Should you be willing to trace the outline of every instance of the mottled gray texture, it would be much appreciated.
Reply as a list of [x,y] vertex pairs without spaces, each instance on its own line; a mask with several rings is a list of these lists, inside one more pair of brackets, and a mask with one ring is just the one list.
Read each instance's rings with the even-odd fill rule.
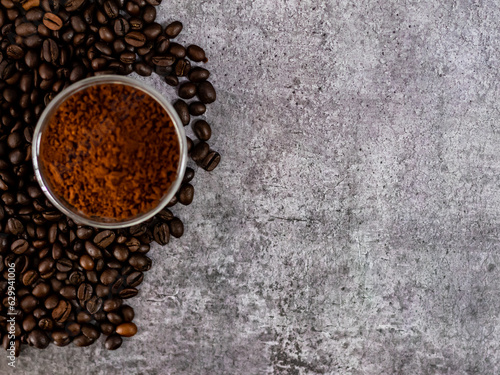
[[[155,260],[138,297],[130,301],[137,311],[138,336],[128,340],[118,352],[108,352],[99,344],[86,349],[52,347],[44,352],[28,348],[18,361],[18,374],[146,374],[150,375],[229,374],[500,374],[500,229],[500,154],[500,107],[498,103],[500,54],[500,9],[496,1],[459,1],[179,0],[163,0],[163,20],[181,19],[186,26],[181,40],[201,44],[207,51],[219,100],[207,113],[215,134],[211,144],[223,154],[223,163],[211,174],[200,171],[195,181],[196,195],[193,205],[175,211],[187,222],[185,237],[163,248],[155,247],[150,254]],[[158,88],[172,95],[160,81],[151,80]],[[6,360],[0,360],[0,371],[7,370]],[[54,370],[62,364],[66,371]]]

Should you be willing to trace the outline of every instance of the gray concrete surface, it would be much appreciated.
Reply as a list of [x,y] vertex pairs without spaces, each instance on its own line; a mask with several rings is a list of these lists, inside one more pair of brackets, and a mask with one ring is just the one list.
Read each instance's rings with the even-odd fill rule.
[[[53,347],[44,351],[27,349],[17,363],[17,374],[146,374],[150,375],[305,374],[500,374],[500,190],[500,106],[499,102],[500,8],[496,1],[446,1],[193,0],[163,1],[162,20],[181,19],[186,26],[182,41],[196,42],[207,49],[219,100],[208,112],[215,134],[212,144],[223,154],[223,163],[211,174],[200,171],[195,182],[196,199],[192,206],[177,211],[187,224],[187,233],[182,239],[150,252],[155,261],[138,297],[131,301],[137,312],[138,334],[116,352],[107,352],[100,344],[86,349]],[[158,81],[149,80],[168,95],[172,93]],[[6,360],[0,360],[0,372],[7,372]]]

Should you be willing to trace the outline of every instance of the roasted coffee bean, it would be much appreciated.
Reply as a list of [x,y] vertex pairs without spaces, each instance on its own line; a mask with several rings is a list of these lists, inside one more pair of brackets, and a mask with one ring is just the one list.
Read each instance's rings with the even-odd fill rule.
[[151,259],[141,254],[133,254],[129,259],[129,263],[135,270],[140,271],[142,272],[147,271],[151,268]]
[[39,328],[40,328],[44,331],[50,331],[52,330],[54,326],[54,322],[52,319],[48,318],[42,318],[38,323]]
[[109,46],[104,42],[98,41],[100,42],[96,42],[95,45],[94,45],[97,50],[104,55],[110,56],[111,54],[112,56],[112,50],[110,46]]
[[150,76],[152,73],[153,72],[152,67],[144,63],[140,62],[141,63],[135,63],[134,66],[134,71],[138,74],[142,76]]
[[42,49],[42,56],[45,61],[52,63],[57,62],[57,61],[59,57],[60,50],[56,42],[52,39],[47,39],[43,42]]
[[193,126],[193,131],[199,140],[204,141],[208,141],[211,137],[211,129],[209,124],[204,120],[198,120]]
[[119,325],[123,323],[123,319],[119,313],[117,312],[110,312],[106,314],[106,316],[107,320],[114,325]]
[[91,322],[92,318],[92,316],[88,313],[84,311],[79,311],[81,312],[78,312],[76,319],[78,323],[82,324],[83,323],[87,323]]
[[93,288],[91,284],[86,283],[82,283],[79,287],[77,292],[77,296],[80,301],[84,302],[89,301],[93,294]]
[[120,298],[115,298],[109,299],[105,301],[104,300],[103,309],[106,312],[110,312],[118,310],[122,305],[122,300],[121,298],[123,298],[120,294]]
[[57,15],[48,12],[44,14],[43,21],[43,25],[49,29],[50,30],[60,30],[63,25],[63,21]]
[[74,322],[71,323],[66,325],[66,329],[70,336],[76,336],[80,334],[81,332],[81,324]]
[[116,236],[115,232],[108,230],[104,230],[96,235],[94,238],[94,243],[100,247],[105,248],[112,244],[115,239]]
[[178,199],[181,204],[188,205],[192,203],[194,195],[194,188],[191,184],[187,183],[182,185],[178,193]]
[[89,241],[85,241],[85,250],[87,251],[88,255],[94,259],[98,259],[102,258],[102,253],[100,248],[93,243]]
[[176,87],[179,83],[179,81],[177,77],[177,76],[166,76],[165,79],[165,81],[168,85]]
[[199,84],[197,92],[199,98],[203,103],[208,104],[214,102],[216,99],[216,93],[214,88],[212,84],[208,81],[204,81]]
[[105,342],[105,345],[106,349],[111,350],[115,350],[119,348],[122,344],[123,340],[121,336],[117,334],[109,335]]
[[43,349],[47,348],[50,343],[50,339],[44,331],[37,329],[29,333],[28,338],[28,343],[33,346],[39,349]]
[[103,26],[99,28],[99,38],[105,42],[110,43],[114,41],[115,39],[115,35],[111,29],[106,26]]
[[132,287],[128,287],[121,290],[119,293],[120,298],[125,299],[131,298],[137,295],[138,294],[138,290],[137,289]]
[[184,58],[186,55],[186,49],[181,45],[177,43],[173,42],[171,42],[168,50],[170,54],[174,56],[179,59],[184,59]]
[[143,10],[142,19],[147,23],[153,23],[156,18],[156,9],[155,7],[150,5],[146,5]]
[[82,268],[86,270],[86,271],[90,271],[94,269],[94,265],[95,265],[93,260],[90,256],[85,254],[80,257],[79,262]]
[[178,114],[181,121],[184,125],[188,125],[190,121],[190,117],[188,105],[183,100],[179,100],[174,103],[174,107]]
[[146,42],[146,36],[138,31],[134,31],[127,34],[126,34],[125,38],[125,42],[130,45],[137,48],[138,47],[142,47]]
[[86,303],[86,307],[87,311],[91,314],[95,314],[96,313],[101,309],[103,302],[104,301],[100,298],[96,296],[92,296]]
[[31,313],[30,315],[28,315],[24,318],[22,324],[22,328],[25,330],[23,331],[29,332],[36,328],[37,324],[37,321]]
[[64,286],[59,292],[62,296],[68,300],[76,299],[77,293],[75,286],[70,286],[72,285],[68,286]]
[[79,15],[75,15],[70,18],[70,24],[73,30],[77,33],[83,33],[86,31],[87,27],[87,25],[83,18]]
[[68,318],[68,317],[71,312],[72,308],[71,309],[71,304],[69,303],[65,300],[60,300],[56,308],[52,311],[52,317],[57,323],[61,323],[65,322]]
[[115,35],[120,37],[124,36],[128,33],[130,29],[130,24],[125,18],[121,17],[115,20],[113,24],[113,27]]
[[6,52],[8,57],[14,60],[18,60],[22,59],[25,55],[24,51],[20,46],[16,45],[11,45],[7,48]]
[[191,82],[197,83],[205,81],[209,78],[210,74],[209,71],[203,68],[199,67],[194,67],[196,68],[191,69],[188,75],[188,77]]
[[101,284],[98,284],[96,287],[96,294],[97,296],[102,298],[107,297],[110,293],[110,288],[109,286],[105,286]]
[[61,259],[57,261],[56,268],[61,272],[68,272],[72,270],[73,266],[73,264],[71,260],[67,259]]
[[[22,222],[19,220],[15,218],[10,218],[7,222],[6,228],[6,232],[17,236],[23,232],[25,228]],[[24,252],[27,248],[27,246],[25,250],[25,245],[20,245],[25,243],[21,242],[17,242],[20,240],[18,240],[14,242],[12,246],[12,250],[17,254]],[[16,243],[16,246],[14,246],[14,243]],[[23,252],[18,252],[21,251]]]
[[30,312],[34,310],[37,306],[38,305],[38,301],[35,297],[31,295],[28,295],[21,299],[19,307],[25,312]]
[[101,283],[104,285],[109,285],[113,283],[117,278],[119,274],[117,270],[113,269],[107,269],[101,274],[100,279]]
[[123,305],[120,311],[123,318],[124,322],[130,322],[134,319],[135,315],[133,308],[127,305]]
[[165,33],[168,37],[173,38],[177,37],[180,33],[181,32],[183,27],[182,23],[178,21],[174,21],[165,28]]
[[162,28],[160,24],[156,23],[151,23],[142,30],[143,33],[148,40],[155,40],[162,32]]
[[193,61],[198,62],[206,62],[208,61],[206,57],[205,52],[202,48],[196,45],[189,45],[187,49],[187,54],[189,58]]
[[83,273],[80,271],[75,271],[71,273],[69,277],[69,282],[73,285],[79,285],[83,282],[85,281],[85,277]]
[[128,323],[123,323],[116,327],[116,333],[124,337],[129,337],[134,336],[137,332],[137,327],[134,323],[130,322]]
[[73,341],[74,344],[79,347],[85,347],[90,345],[96,340],[93,340],[82,334],[74,338]]
[[91,238],[94,233],[94,231],[92,228],[88,227],[80,227],[82,228],[78,228],[76,232],[76,235],[79,239],[86,240],[90,238]]
[[33,23],[27,22],[26,23],[22,23],[17,26],[16,25],[15,31],[17,35],[24,37],[26,37],[36,33],[37,31],[37,25],[36,27]]
[[153,56],[151,62],[152,60],[152,63],[158,66],[164,67],[168,67],[173,65],[174,64],[176,60],[175,57],[167,55],[168,56]]
[[44,283],[38,283],[33,289],[32,293],[35,297],[39,298],[43,298],[47,297],[50,292],[51,288],[48,284]]
[[198,163],[203,169],[210,172],[211,171],[216,168],[219,163],[221,158],[219,153],[215,151],[211,150],[210,151],[207,155],[202,161]]
[[180,77],[182,76],[186,76],[189,74],[191,67],[191,65],[189,61],[184,59],[183,60],[179,60],[175,66],[175,67],[174,71],[176,75]]
[[159,224],[155,225],[153,233],[154,239],[157,243],[161,245],[165,245],[169,242],[170,236],[170,232],[167,224],[165,223],[157,223]]
[[195,145],[191,151],[190,155],[194,162],[201,162],[208,154],[210,149],[208,144],[204,141],[200,141],[199,143]]
[[[38,273],[34,270],[28,270],[27,272],[22,275],[22,281],[23,285],[28,286],[32,285],[35,281],[37,281],[39,277]],[[37,297],[40,297],[38,296],[34,295]]]
[[[69,12],[73,12],[79,9],[84,4],[86,0],[67,0],[62,4],[64,4],[64,8]],[[86,21],[87,23],[91,23],[87,18]]]
[[197,89],[196,85],[190,82],[186,82],[182,84],[181,84],[178,91],[178,95],[182,98],[185,99],[189,99],[193,98],[196,94]]
[[81,332],[88,338],[92,340],[96,340],[100,337],[100,333],[99,331],[94,325],[90,324],[83,324],[81,328]]
[[123,262],[127,260],[129,255],[129,250],[127,246],[120,244],[115,244],[113,247],[112,251],[113,255],[118,261]]
[[103,4],[103,7],[105,12],[108,17],[112,19],[117,17],[119,13],[119,7],[117,3],[113,0],[105,0]]
[[206,105],[201,102],[193,102],[189,104],[189,111],[192,116],[199,116],[203,115],[206,111]]
[[120,56],[120,61],[126,64],[131,64],[135,62],[136,58],[136,54],[132,52],[130,52],[126,51],[128,52],[123,52]]
[[184,231],[184,227],[182,222],[180,219],[176,218],[175,218],[168,222],[168,224],[170,228],[170,231],[171,235],[177,238],[179,238],[183,235]]

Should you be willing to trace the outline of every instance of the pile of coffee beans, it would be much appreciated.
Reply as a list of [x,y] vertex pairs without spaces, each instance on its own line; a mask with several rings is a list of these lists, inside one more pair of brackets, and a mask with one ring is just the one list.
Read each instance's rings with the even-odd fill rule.
[[[122,230],[100,230],[76,223],[56,210],[46,198],[35,180],[31,158],[31,144],[34,127],[45,106],[62,90],[77,81],[90,76],[106,74],[126,75],[134,72],[147,77],[154,72],[163,77],[167,84],[178,88],[178,99],[174,104],[185,126],[191,124],[198,141],[188,140],[188,147],[191,158],[197,165],[210,172],[220,162],[220,155],[210,148],[211,126],[202,118],[192,119],[205,114],[206,106],[216,99],[215,89],[209,81],[210,72],[197,64],[207,62],[204,50],[194,44],[186,47],[174,41],[183,28],[181,22],[173,22],[165,27],[155,22],[156,8],[162,0],[0,0],[0,288],[4,296],[0,305],[0,337],[5,348],[13,347],[17,356],[23,344],[45,349],[51,342],[61,347],[73,343],[78,346],[88,346],[104,335],[106,349],[117,349],[122,343],[122,338],[133,336],[138,330],[133,322],[134,310],[124,301],[137,295],[145,272],[151,268],[151,259],[147,256],[152,240],[164,246],[173,237],[183,236],[184,228],[182,221],[172,213],[171,207],[179,203],[187,206],[193,201],[194,189],[191,182],[196,171],[188,166],[181,188],[165,210],[146,223]],[[14,290],[16,299],[10,299],[7,294]],[[14,313],[15,324],[8,321]],[[9,332],[16,338],[10,340]]]

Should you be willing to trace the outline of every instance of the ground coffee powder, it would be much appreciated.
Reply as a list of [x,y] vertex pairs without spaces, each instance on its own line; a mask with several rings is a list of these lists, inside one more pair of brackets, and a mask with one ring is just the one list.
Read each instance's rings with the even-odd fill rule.
[[48,172],[49,182],[55,193],[87,216],[114,219],[127,219],[148,211],[156,206],[176,178],[179,161],[180,144],[174,126],[168,114],[160,103],[143,91],[121,84],[100,84],[85,89],[74,94],[59,107],[50,120],[47,128],[43,131],[40,152],[42,164]]

